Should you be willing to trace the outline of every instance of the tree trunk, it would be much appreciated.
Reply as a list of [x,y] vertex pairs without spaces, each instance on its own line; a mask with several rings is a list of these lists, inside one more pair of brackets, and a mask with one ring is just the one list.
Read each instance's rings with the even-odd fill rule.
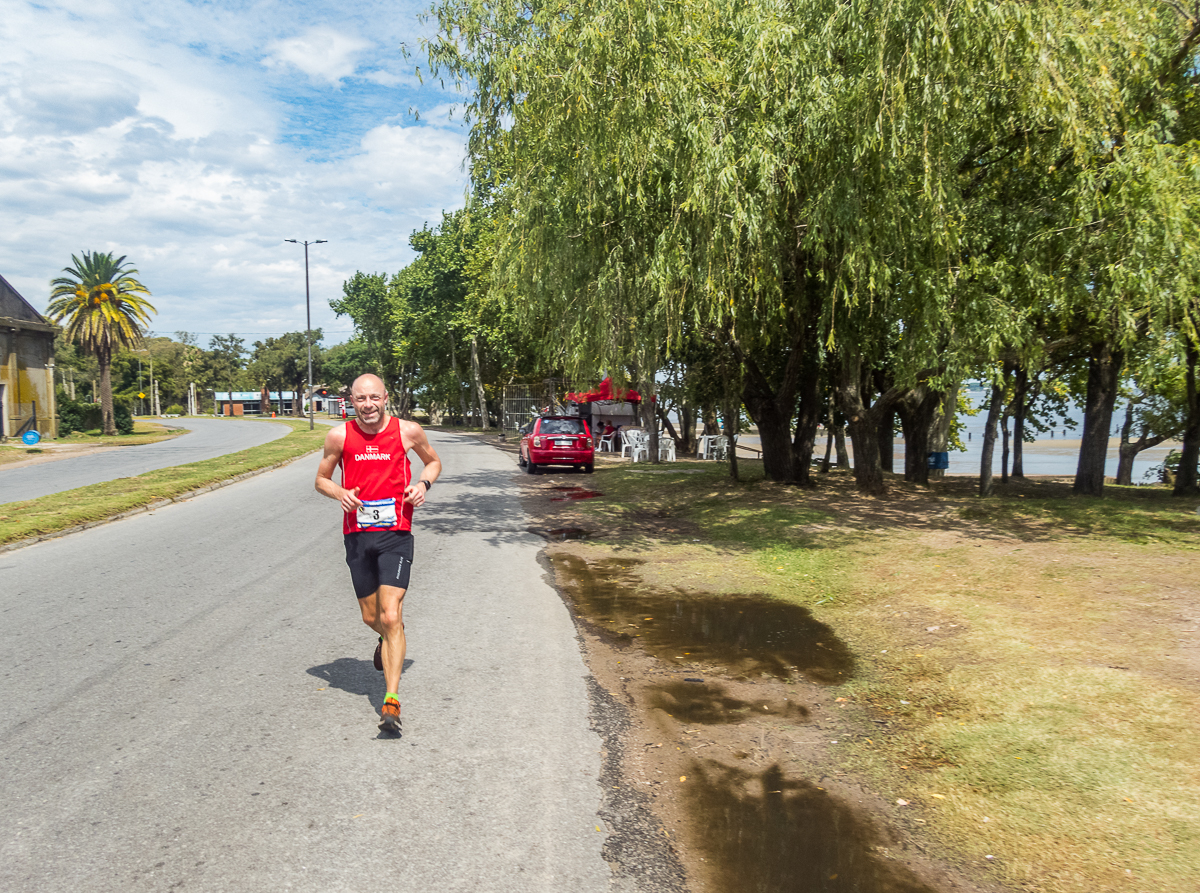
[[1119,446],[1119,458],[1115,484],[1131,486],[1133,466],[1138,453],[1151,448],[1170,438],[1166,435],[1157,435],[1149,438],[1144,431],[1138,441],[1130,442],[1123,441]]
[[764,474],[771,480],[789,482],[797,480],[792,441],[792,424],[802,364],[802,334],[792,333],[785,368],[777,383],[771,381],[754,356],[745,354],[733,341],[732,346],[744,369],[744,381],[740,400],[757,426],[761,443]]
[[821,386],[819,374],[815,369],[811,375],[802,380],[800,388],[801,392],[792,447],[793,461],[797,483],[805,487],[815,486],[812,476],[812,459],[816,446],[817,431],[824,407],[821,401]]
[[1013,414],[1012,469],[1012,478],[1024,479],[1023,462],[1023,446],[1025,435],[1025,423],[1028,411],[1030,387],[1030,381],[1027,369],[1023,366],[1018,366],[1015,374]]
[[868,411],[864,410],[850,415],[847,425],[854,450],[854,459],[853,468],[858,489],[864,493],[872,495],[885,495],[887,491],[886,485],[883,479],[877,427]]
[[460,415],[460,419],[459,423],[465,426],[469,415],[466,399],[464,392],[463,383],[457,367],[454,346],[454,338],[452,333],[449,340],[450,350],[450,356],[453,378],[456,386]]
[[1172,494],[1179,496],[1193,496],[1200,495],[1200,483],[1198,469],[1200,462],[1200,395],[1198,391],[1197,368],[1200,363],[1200,345],[1190,339],[1185,342],[1185,396],[1187,404],[1186,424],[1182,439],[1181,457]]
[[1008,426],[1009,417],[1006,411],[1002,414],[1000,422],[1000,431],[1002,440],[1001,461],[1001,481],[1006,484],[1010,481],[1008,472],[1010,452],[1010,434]]
[[[950,445],[950,432],[952,424],[956,416],[959,385],[955,384],[952,388],[945,392],[939,406],[935,408],[934,415],[929,427],[928,442],[928,449],[929,453],[938,452],[948,452]],[[946,469],[929,469],[927,480],[944,480]]]
[[1131,399],[1127,402],[1125,415],[1120,434],[1118,466],[1116,476],[1116,484],[1121,485],[1131,485],[1134,460],[1138,451],[1129,439],[1133,426],[1135,401]]
[[111,349],[102,349],[97,358],[99,362],[102,429],[104,435],[115,436],[117,432],[115,421],[111,380]]
[[703,432],[703,436],[716,436],[720,434],[721,430],[717,409],[714,405],[707,405],[702,408]]
[[881,466],[883,472],[894,473],[894,447],[895,411],[884,413],[879,422],[879,446]]
[[845,424],[839,423],[834,426],[834,440],[838,469],[849,471],[851,468],[849,453],[847,449],[845,435]]
[[695,453],[697,449],[696,432],[696,409],[694,405],[683,402],[680,407],[679,415],[680,419],[680,436],[676,446],[678,455],[689,455]]
[[868,409],[863,398],[862,359],[860,355],[848,356],[844,354],[840,359],[835,390],[840,408],[847,420],[847,425],[854,449],[853,469],[858,490],[873,495],[885,495],[886,489],[882,473],[877,422],[883,406],[882,402],[877,402],[875,409]]
[[944,393],[930,389],[927,385],[923,384],[912,390],[897,406],[905,445],[904,462],[904,476],[906,481],[927,486],[930,476],[929,459],[931,438],[937,413],[944,399]]
[[863,395],[865,386],[861,355],[848,355],[844,353],[840,359],[835,391],[841,411],[845,415],[854,451],[854,474],[859,491],[874,495],[885,495],[887,490],[884,480],[880,450],[880,427],[884,418],[894,412],[896,404],[910,390],[892,386],[879,396],[868,409]]
[[[821,322],[821,307],[816,283],[809,280],[804,268],[804,259],[797,256],[789,259],[793,277],[789,284],[792,311],[787,324],[787,343],[780,355],[779,371],[769,376],[768,364],[760,363],[761,356],[745,354],[735,340],[731,342],[744,370],[742,401],[758,428],[761,441],[764,472],[771,479],[811,486],[810,464],[816,429],[823,409],[820,384],[819,329]],[[793,439],[792,422],[799,409],[798,425]]]
[[480,363],[478,358],[477,335],[472,335],[471,342],[471,359],[472,371],[480,417],[480,426],[485,430],[489,430],[489,423],[487,409],[486,395],[481,378]]
[[739,408],[735,398],[729,397],[726,401],[723,415],[724,435],[727,439],[729,446],[730,476],[733,481],[739,481],[738,461],[736,451],[736,443],[735,439],[738,432],[739,422]]
[[983,446],[982,450],[979,495],[983,497],[990,496],[993,490],[993,470],[994,450],[997,431],[997,425],[1001,412],[1003,397],[1003,386],[999,383],[993,384],[988,414],[983,435]]
[[1123,365],[1123,354],[1106,341],[1093,343],[1088,366],[1088,380],[1080,452],[1073,490],[1078,495],[1099,496],[1103,495],[1104,475],[1113,411],[1117,395],[1120,375]]
[[796,472],[792,444],[791,411],[783,412],[778,408],[774,399],[759,399],[753,392],[748,383],[742,397],[748,412],[756,423],[762,449],[763,471],[770,480],[789,482],[796,480]]
[[641,388],[643,411],[643,415],[649,437],[649,461],[653,464],[660,464],[658,427],[655,410],[657,402],[655,398],[655,373],[651,372]]
[[834,436],[832,423],[830,423],[827,429],[824,456],[821,465],[821,473],[825,474],[829,472],[831,467],[831,453],[833,445]]

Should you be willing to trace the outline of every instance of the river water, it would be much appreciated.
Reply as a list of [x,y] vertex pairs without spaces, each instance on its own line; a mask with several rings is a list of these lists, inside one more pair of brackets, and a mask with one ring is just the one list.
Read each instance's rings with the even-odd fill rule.
[[[1082,411],[1071,404],[1066,425],[1060,423],[1054,431],[1038,435],[1038,441],[1025,443],[1023,451],[1024,473],[1028,475],[1048,475],[1073,477],[1076,472],[1082,427]],[[974,415],[960,414],[961,435],[966,451],[951,451],[948,473],[955,475],[976,475],[980,473],[986,412],[981,411]],[[1153,482],[1144,476],[1150,469],[1161,464],[1171,449],[1179,449],[1179,443],[1171,441],[1139,453],[1134,465],[1133,483]],[[1119,428],[1124,416],[1124,405],[1119,403],[1113,415],[1113,426],[1105,472],[1108,477],[1115,476],[1117,467]],[[989,395],[980,385],[968,385],[967,395],[972,407],[978,410]],[[756,433],[749,432],[739,437],[739,443],[756,451],[761,447]],[[993,461],[993,471],[997,476],[1001,473],[1002,441],[998,432]],[[898,436],[894,442],[896,469],[903,470],[904,440]],[[825,443],[823,436],[818,439],[815,454],[823,457]]]

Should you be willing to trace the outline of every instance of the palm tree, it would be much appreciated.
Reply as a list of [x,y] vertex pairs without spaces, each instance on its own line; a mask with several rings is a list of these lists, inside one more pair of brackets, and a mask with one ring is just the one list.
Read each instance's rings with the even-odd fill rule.
[[111,363],[114,350],[121,347],[134,348],[142,343],[143,325],[149,324],[149,313],[157,310],[142,296],[150,296],[149,290],[133,276],[139,272],[125,263],[125,255],[115,259],[112,253],[83,252],[82,259],[72,255],[73,267],[64,268],[65,276],[54,279],[47,314],[55,323],[67,319],[64,334],[67,339],[78,343],[83,350],[95,356],[99,364],[103,432],[116,435],[111,384]]

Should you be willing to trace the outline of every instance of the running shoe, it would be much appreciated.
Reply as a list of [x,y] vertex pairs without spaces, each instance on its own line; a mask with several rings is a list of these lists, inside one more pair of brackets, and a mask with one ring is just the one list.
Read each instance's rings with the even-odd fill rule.
[[399,701],[392,697],[387,697],[381,709],[381,718],[380,726],[381,730],[388,732],[392,732],[398,735],[401,734],[401,721],[400,716],[401,710],[401,706]]

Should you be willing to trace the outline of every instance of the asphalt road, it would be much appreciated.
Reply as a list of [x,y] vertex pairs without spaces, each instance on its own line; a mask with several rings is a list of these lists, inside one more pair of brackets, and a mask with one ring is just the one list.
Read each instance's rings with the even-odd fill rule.
[[404,737],[384,738],[376,727],[384,683],[369,661],[376,641],[360,620],[344,564],[338,506],[312,491],[316,456],[193,500],[0,555],[0,828],[0,889],[7,891],[372,891],[608,891],[611,871],[601,857],[599,737],[589,728],[585,669],[567,610],[544,579],[511,482],[513,459],[463,438],[431,433],[447,469],[417,517],[416,558],[405,613],[410,645],[402,689]]
[[133,476],[157,469],[209,459],[261,445],[286,435],[290,431],[287,425],[259,421],[194,418],[173,419],[175,426],[189,428],[189,433],[158,443],[135,446],[108,448],[77,457],[7,469],[0,466],[0,503],[22,501],[119,478]]

